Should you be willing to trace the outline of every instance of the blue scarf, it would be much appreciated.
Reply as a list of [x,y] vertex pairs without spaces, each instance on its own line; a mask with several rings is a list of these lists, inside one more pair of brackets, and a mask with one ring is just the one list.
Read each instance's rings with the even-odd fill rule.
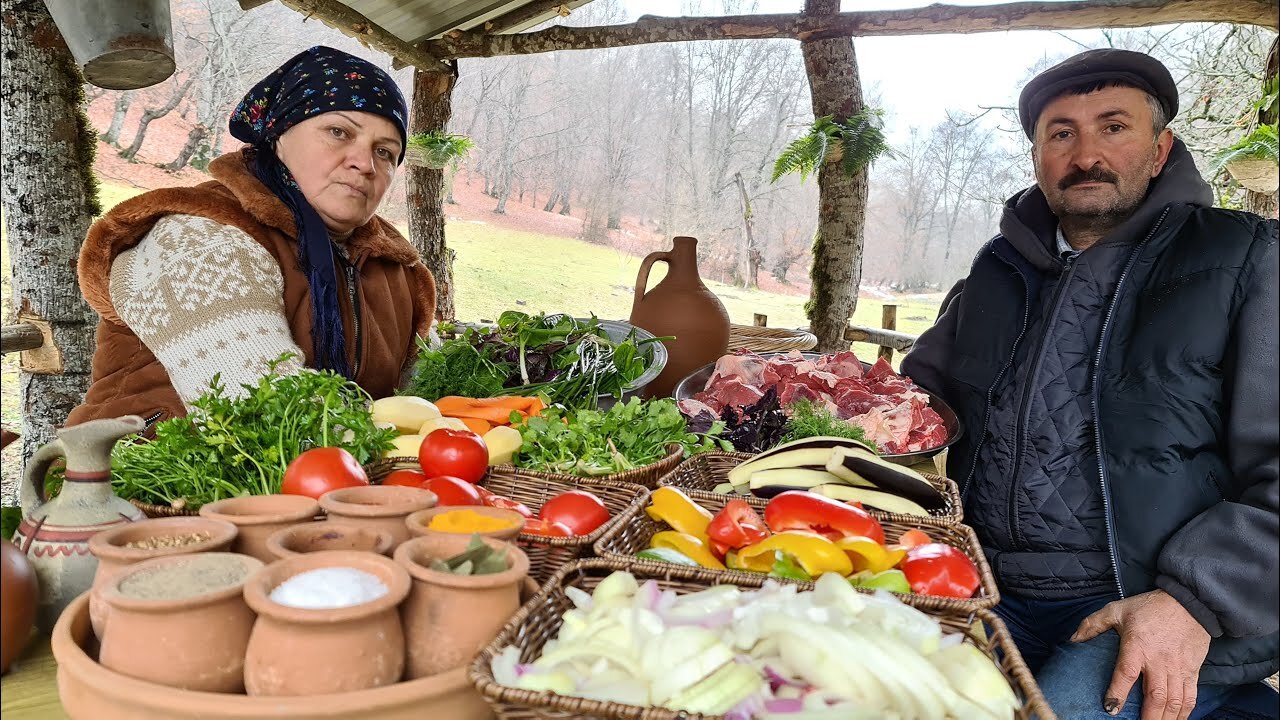
[[313,352],[317,366],[352,378],[339,304],[339,284],[332,243],[326,227],[274,150],[277,139],[296,124],[319,114],[336,111],[361,111],[384,116],[398,128],[402,143],[401,162],[407,137],[407,104],[395,83],[384,71],[369,62],[336,49],[318,45],[295,56],[254,86],[243,98],[231,115],[229,127],[232,136],[251,145],[250,168],[258,179],[292,211],[296,224],[300,266],[307,277],[311,301]]

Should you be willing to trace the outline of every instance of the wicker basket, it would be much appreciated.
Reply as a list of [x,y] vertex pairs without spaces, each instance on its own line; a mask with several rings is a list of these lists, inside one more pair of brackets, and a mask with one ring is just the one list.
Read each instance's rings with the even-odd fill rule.
[[[569,490],[587,490],[599,497],[611,514],[609,521],[588,535],[565,538],[551,538],[520,533],[516,542],[530,559],[529,576],[541,585],[567,563],[592,555],[594,543],[611,530],[622,517],[633,515],[633,510],[642,509],[648,502],[649,490],[637,485],[604,479],[556,476],[508,467],[492,467],[481,485],[491,492],[522,503],[536,513],[549,498]],[[397,469],[418,468],[417,459],[391,458],[365,467],[371,480],[378,480]]]
[[817,337],[808,331],[731,324],[728,351],[747,350],[758,352],[775,352],[808,351],[817,346]]
[[[899,599],[921,609],[943,612],[969,611],[994,607],[1000,600],[997,584],[975,533],[970,527],[934,519],[870,511],[884,528],[887,537],[895,538],[910,529],[920,529],[936,541],[948,544],[961,550],[972,561],[978,570],[981,584],[977,594],[971,599],[956,599],[914,594],[898,594]],[[630,565],[667,565],[658,561],[636,559],[635,554],[649,547],[653,534],[671,527],[649,517],[641,505],[628,512],[594,545],[596,555]],[[695,490],[684,490],[686,494],[701,507],[716,513],[735,497]],[[722,583],[743,584],[745,578],[758,579],[760,574],[731,570],[707,570],[718,576]],[[762,515],[768,502],[761,498],[742,497]]]
[[[654,579],[661,588],[684,592],[697,592],[720,582],[724,578],[700,569],[676,566],[624,566],[615,560],[594,559],[578,562],[564,568],[531,600],[523,606],[489,646],[478,655],[470,666],[470,677],[501,720],[567,719],[586,720],[709,720],[710,716],[591,700],[511,688],[497,684],[491,670],[491,661],[505,647],[513,645],[520,650],[520,662],[528,663],[540,656],[543,646],[559,632],[562,614],[573,606],[564,593],[564,587],[573,586],[589,591],[616,569],[629,569],[639,580]],[[931,613],[948,631],[963,633],[966,641],[976,646],[993,659],[1012,687],[1021,705],[1016,715],[1019,720],[1056,720],[1002,622],[987,609],[950,615]],[[735,584],[752,588],[761,587],[764,578],[758,576]]]
[[[687,490],[714,492],[716,486],[728,481],[728,472],[753,456],[747,453],[712,452],[695,455],[682,463],[672,472],[660,479],[659,486],[672,486]],[[942,476],[926,472],[921,474],[943,494],[944,504],[942,509],[930,512],[933,518],[944,523],[959,524],[963,518],[963,510],[958,487],[954,482]],[[735,497],[750,497],[742,494]]]

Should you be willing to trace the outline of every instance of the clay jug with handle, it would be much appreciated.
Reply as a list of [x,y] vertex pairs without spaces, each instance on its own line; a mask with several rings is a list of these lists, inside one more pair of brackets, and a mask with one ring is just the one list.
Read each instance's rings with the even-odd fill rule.
[[[689,373],[706,364],[714,361],[727,352],[730,327],[729,317],[719,299],[703,283],[698,273],[696,252],[697,240],[691,237],[675,237],[671,251],[651,253],[641,263],[629,322],[658,336],[674,336],[674,340],[664,341],[669,353],[668,363],[662,373],[645,388],[645,397],[661,397],[670,395],[674,386]],[[651,266],[657,262],[666,262],[668,269],[666,277],[646,293]]]
[[[21,487],[23,518],[14,536],[14,543],[30,560],[39,580],[40,594],[37,623],[41,630],[49,632],[63,610],[71,601],[91,587],[98,562],[89,549],[89,538],[101,530],[145,518],[140,509],[113,494],[111,483],[111,449],[119,439],[144,430],[144,421],[135,415],[120,418],[96,420],[59,430],[57,439],[42,447],[34,454],[24,472]],[[60,456],[67,462],[62,490],[51,501],[45,494],[44,482],[49,467]]]

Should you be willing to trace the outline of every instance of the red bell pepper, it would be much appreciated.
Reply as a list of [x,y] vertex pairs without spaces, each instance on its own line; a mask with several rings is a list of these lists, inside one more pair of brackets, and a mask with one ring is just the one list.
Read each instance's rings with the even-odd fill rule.
[[961,551],[949,545],[940,543],[930,543],[910,548],[899,566],[905,575],[913,592],[917,594],[956,598],[971,598],[980,586],[980,576],[975,564]]
[[707,534],[713,549],[721,558],[731,549],[738,549],[760,542],[770,535],[769,530],[756,512],[744,499],[731,499],[712,519],[707,527]]
[[765,511],[765,521],[769,529],[776,533],[791,530],[800,530],[813,532],[834,540],[850,536],[866,537],[880,544],[885,543],[885,534],[879,522],[866,511],[838,501],[808,491],[786,491],[774,497],[767,505]]
[[558,522],[552,522],[536,518],[532,518],[527,520],[521,531],[522,534],[533,535],[552,538],[566,538],[575,536],[573,531],[562,523]]

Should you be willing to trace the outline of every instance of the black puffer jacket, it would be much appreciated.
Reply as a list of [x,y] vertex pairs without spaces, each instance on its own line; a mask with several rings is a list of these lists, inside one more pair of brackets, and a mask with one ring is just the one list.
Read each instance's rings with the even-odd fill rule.
[[968,277],[949,294],[937,324],[920,338],[902,369],[923,386],[940,393],[958,411],[969,432],[949,453],[949,473],[963,484],[969,521],[977,528],[1003,585],[1041,597],[1085,596],[1108,590],[1128,596],[1161,587],[1180,601],[1215,638],[1201,680],[1207,682],[1240,682],[1265,677],[1276,669],[1280,561],[1276,551],[1280,536],[1280,402],[1277,398],[1277,224],[1248,214],[1205,208],[1204,186],[1180,141],[1141,208],[1130,220],[1074,262],[1085,264],[1068,271],[1053,249],[1056,222],[1036,187],[1011,199],[998,236],[980,252]]

